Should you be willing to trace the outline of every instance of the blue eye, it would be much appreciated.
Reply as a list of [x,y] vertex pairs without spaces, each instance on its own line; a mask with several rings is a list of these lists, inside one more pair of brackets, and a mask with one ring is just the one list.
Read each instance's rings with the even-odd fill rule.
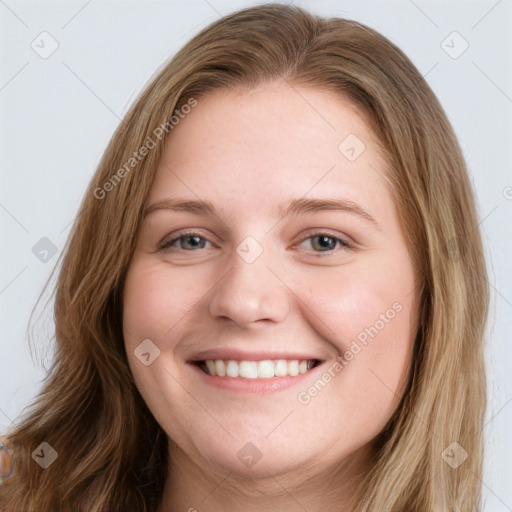
[[[192,232],[190,233],[183,233],[176,237],[170,240],[165,240],[158,246],[158,250],[163,250],[173,248],[189,252],[193,252],[199,250],[208,248],[207,244],[211,244],[208,240],[197,233]],[[304,239],[301,243],[302,244],[309,240],[310,249],[317,253],[330,253],[339,249],[343,250],[352,248],[352,244],[344,239],[330,235],[326,233],[316,233]]]
[[311,246],[315,252],[326,252],[331,251],[336,249],[338,245],[344,248],[350,248],[351,244],[344,240],[324,233],[318,233],[307,238],[303,241],[310,240],[311,242]]
[[159,249],[165,249],[171,247],[175,247],[178,241],[178,248],[187,251],[193,251],[197,249],[201,249],[205,248],[205,244],[209,242],[204,238],[195,233],[188,234],[183,234],[173,239],[168,241],[164,241],[159,247]]

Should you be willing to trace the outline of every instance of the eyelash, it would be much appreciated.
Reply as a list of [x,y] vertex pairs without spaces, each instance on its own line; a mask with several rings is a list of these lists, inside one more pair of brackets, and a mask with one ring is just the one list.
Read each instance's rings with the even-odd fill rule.
[[[349,241],[339,237],[334,236],[328,233],[320,231],[312,234],[302,240],[300,243],[303,243],[304,241],[318,237],[324,237],[329,238],[337,242],[342,250],[350,250],[354,248],[354,245]],[[158,251],[162,251],[170,248],[177,242],[182,239],[189,237],[196,237],[209,242],[205,237],[196,232],[191,231],[189,232],[184,232],[171,240],[161,242],[158,247]],[[312,251],[320,254],[324,254],[331,255],[337,249],[331,249],[324,251]],[[186,252],[195,252],[194,250],[180,249]]]

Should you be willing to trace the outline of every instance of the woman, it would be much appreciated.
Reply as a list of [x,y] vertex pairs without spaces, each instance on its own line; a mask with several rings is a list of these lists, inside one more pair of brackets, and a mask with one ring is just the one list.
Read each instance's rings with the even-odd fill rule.
[[184,47],[143,92],[114,135],[85,196],[59,275],[55,308],[57,351],[45,386],[29,414],[3,441],[16,458],[16,473],[0,488],[0,503],[5,510],[41,511],[310,510],[404,511],[479,510],[485,382],[482,350],[488,295],[485,266],[472,193],[460,148],[442,108],[421,75],[399,49],[372,29],[352,21],[316,17],[298,8],[270,4],[237,12],[210,25]]

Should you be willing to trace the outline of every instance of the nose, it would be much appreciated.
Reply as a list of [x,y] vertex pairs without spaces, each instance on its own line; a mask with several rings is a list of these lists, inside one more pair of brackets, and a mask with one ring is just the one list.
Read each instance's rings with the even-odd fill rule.
[[287,317],[290,305],[286,287],[267,266],[266,262],[262,256],[252,263],[246,262],[235,253],[231,262],[231,267],[214,288],[210,297],[209,312],[214,318],[228,320],[242,327],[246,327],[256,323],[264,321],[278,323],[283,322]]

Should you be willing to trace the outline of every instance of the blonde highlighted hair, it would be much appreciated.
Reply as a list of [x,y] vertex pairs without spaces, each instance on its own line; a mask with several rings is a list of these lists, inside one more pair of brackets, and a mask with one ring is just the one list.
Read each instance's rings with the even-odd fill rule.
[[[9,511],[38,512],[72,511],[76,512],[155,511],[161,498],[167,467],[167,439],[135,387],[125,354],[122,325],[122,295],[124,281],[136,242],[143,211],[166,138],[154,138],[155,130],[188,102],[219,88],[250,89],[277,79],[339,93],[356,107],[380,141],[389,169],[389,181],[420,283],[422,311],[408,386],[393,417],[375,442],[379,450],[372,468],[362,483],[358,511],[399,512],[479,511],[482,461],[482,429],[486,395],[483,355],[483,336],[488,304],[486,272],[473,195],[461,149],[444,112],[425,80],[406,56],[381,34],[352,20],[322,18],[290,5],[271,4],[245,9],[218,20],[193,38],[161,71],[144,90],[114,133],[87,191],[67,245],[57,283],[55,300],[56,356],[42,390],[21,422],[3,440],[16,454],[17,474],[0,487],[0,509]],[[151,136],[156,144],[105,193],[105,185]],[[45,470],[33,461],[30,453],[44,441],[58,452],[58,458]],[[468,459],[454,470],[441,455],[455,441],[468,453]]]

